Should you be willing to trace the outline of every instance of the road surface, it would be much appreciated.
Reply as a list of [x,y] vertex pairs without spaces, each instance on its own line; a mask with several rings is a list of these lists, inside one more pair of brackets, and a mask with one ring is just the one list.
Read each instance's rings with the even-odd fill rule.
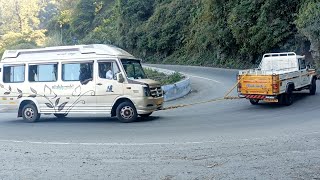
[[[44,116],[40,122],[30,124],[16,118],[16,113],[10,112],[0,113],[0,179],[147,179],[257,179],[320,179],[320,95],[310,96],[305,93],[298,93],[294,105],[287,107],[270,104],[251,105],[247,100],[229,100],[198,105],[172,110],[155,112],[151,118],[147,120],[140,119],[135,123],[126,124],[120,123],[115,119],[95,116],[85,117],[72,116],[65,119],[57,119],[52,116]],[[177,71],[190,75],[192,82],[192,93],[184,98],[167,103],[166,106],[196,102],[221,97],[235,83],[237,71],[200,67],[158,65],[156,66]]]

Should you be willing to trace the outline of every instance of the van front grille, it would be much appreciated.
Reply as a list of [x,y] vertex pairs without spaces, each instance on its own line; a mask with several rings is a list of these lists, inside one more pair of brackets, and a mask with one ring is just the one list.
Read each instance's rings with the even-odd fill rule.
[[160,86],[158,87],[156,87],[150,88],[150,92],[152,97],[162,97],[163,96],[163,92]]

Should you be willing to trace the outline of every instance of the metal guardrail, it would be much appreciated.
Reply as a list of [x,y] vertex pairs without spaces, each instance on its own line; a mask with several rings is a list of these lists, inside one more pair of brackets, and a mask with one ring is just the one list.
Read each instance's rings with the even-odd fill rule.
[[[181,98],[185,96],[191,92],[191,83],[190,79],[187,75],[183,75],[186,77],[184,79],[176,83],[163,86],[162,87],[163,91],[164,89],[164,99],[165,101],[169,101]],[[174,73],[176,72],[174,71],[168,70],[160,68],[157,68],[149,66],[143,65],[143,67],[158,71],[159,72],[170,75]]]

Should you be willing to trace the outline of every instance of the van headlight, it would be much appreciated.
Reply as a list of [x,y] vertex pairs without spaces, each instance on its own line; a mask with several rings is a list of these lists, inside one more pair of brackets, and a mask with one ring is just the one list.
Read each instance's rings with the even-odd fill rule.
[[147,97],[151,96],[150,88],[148,87],[143,87],[145,97],[146,96]]

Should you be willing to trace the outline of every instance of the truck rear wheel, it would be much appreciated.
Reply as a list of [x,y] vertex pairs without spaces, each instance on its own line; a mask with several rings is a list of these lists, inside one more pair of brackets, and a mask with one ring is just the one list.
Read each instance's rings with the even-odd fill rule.
[[309,91],[310,96],[311,95],[315,95],[316,93],[316,79],[312,79],[311,86],[310,84]]
[[249,100],[252,105],[257,105],[258,104],[260,100],[256,99],[251,99]]
[[120,103],[116,110],[116,115],[119,121],[123,122],[124,123],[128,123],[136,121],[138,115],[136,109],[134,105],[130,102],[125,101],[125,102]]
[[287,106],[289,106],[293,104],[294,98],[292,91],[285,93],[281,95],[281,104]]

